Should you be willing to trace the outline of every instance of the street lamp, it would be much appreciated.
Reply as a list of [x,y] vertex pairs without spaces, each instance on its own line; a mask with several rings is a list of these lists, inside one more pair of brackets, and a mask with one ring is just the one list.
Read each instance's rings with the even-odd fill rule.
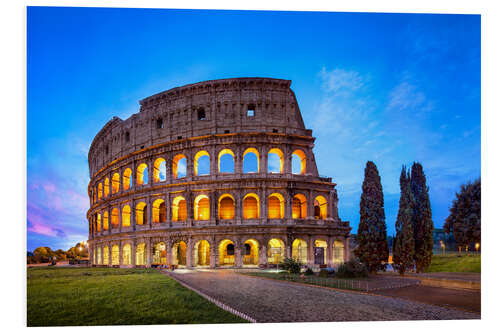
[[441,241],[440,239],[440,244],[443,252],[443,256],[445,253],[445,244],[442,239]]
[[480,243],[479,242],[475,243],[476,254],[477,253],[480,246]]

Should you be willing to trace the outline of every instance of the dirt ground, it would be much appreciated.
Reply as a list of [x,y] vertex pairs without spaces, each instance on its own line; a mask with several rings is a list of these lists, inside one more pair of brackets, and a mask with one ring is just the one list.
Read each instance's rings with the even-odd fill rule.
[[442,288],[418,285],[408,287],[389,289],[371,292],[371,293],[381,295],[390,296],[427,303],[440,306],[445,306],[477,313],[481,313],[481,295],[480,291],[459,290]]

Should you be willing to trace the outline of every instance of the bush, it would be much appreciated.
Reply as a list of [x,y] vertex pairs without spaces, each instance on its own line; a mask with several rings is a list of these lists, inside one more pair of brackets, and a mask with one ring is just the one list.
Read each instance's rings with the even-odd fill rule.
[[314,275],[314,273],[312,269],[311,268],[307,268],[304,274],[307,275]]
[[286,258],[282,261],[281,266],[283,269],[284,270],[291,274],[299,274],[300,272],[301,267],[300,263],[296,260],[292,258]]
[[319,277],[329,277],[334,275],[335,273],[334,269],[332,268],[327,268],[325,269],[321,269],[319,273]]
[[358,260],[351,260],[347,262],[340,265],[337,270],[336,275],[337,277],[344,278],[348,278],[367,277],[368,275],[368,268],[362,263]]

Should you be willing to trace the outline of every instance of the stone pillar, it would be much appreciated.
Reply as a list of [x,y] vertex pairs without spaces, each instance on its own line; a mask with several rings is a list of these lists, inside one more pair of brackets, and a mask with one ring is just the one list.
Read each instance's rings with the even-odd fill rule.
[[151,238],[147,238],[146,243],[146,257],[147,255],[146,262],[146,267],[150,268],[151,267],[152,259],[152,253],[153,249],[152,248],[152,242]]
[[235,243],[235,267],[239,268],[242,267],[242,251],[243,243],[239,240],[238,239]]
[[187,244],[186,253],[186,267],[188,268],[192,268],[193,266],[193,249],[194,243],[191,238],[192,237],[189,237],[186,246]]
[[119,251],[119,265],[120,267],[123,266],[124,262],[123,264],[123,252],[124,254],[123,249],[124,243],[125,242],[121,241],[118,243]]
[[330,235],[327,239],[327,261],[326,263],[328,267],[332,267],[333,265],[333,240],[331,236]]
[[153,182],[153,162],[151,158],[150,158],[146,161],[148,172],[148,186],[152,186]]
[[217,246],[214,239],[213,239],[210,245],[210,268],[215,268],[216,266],[217,258],[216,254],[216,250]]
[[136,239],[133,239],[131,242],[131,263],[132,267],[135,267],[136,265],[136,251],[137,243]]
[[170,238],[171,237],[167,237],[166,241],[165,239],[166,253],[166,260],[167,264],[169,267],[173,264],[172,255],[172,242]]
[[284,206],[285,204],[285,219],[287,220],[291,220],[292,218],[292,211],[293,203],[292,205],[293,199],[293,195],[290,193],[285,193],[284,199],[285,201]]
[[289,175],[292,173],[292,151],[287,145],[284,150],[283,152],[284,156],[284,171],[283,169],[284,174]]
[[235,220],[237,224],[241,224],[242,223],[243,215],[243,201],[241,193],[238,193],[235,197],[236,202],[235,203]]
[[309,236],[308,238],[307,251],[307,265],[310,266],[314,265],[314,254],[313,249],[314,245],[313,236]]
[[266,265],[267,263],[267,244],[259,244],[259,265]]
[[169,192],[167,192],[164,197],[166,208],[166,223],[170,228],[172,225],[172,212],[171,197]]
[[350,246],[349,241],[350,243],[350,237],[345,237],[344,244],[344,262],[346,262],[350,260]]
[[190,151],[186,153],[185,152],[186,160],[186,178],[189,180],[191,180],[194,175],[194,166],[192,152]]
[[210,157],[209,155],[210,165],[210,175],[217,175],[218,171],[218,161],[215,148],[213,147],[211,147],[209,151]]
[[314,219],[314,201],[313,194],[312,190],[308,190],[307,197],[307,219]]
[[243,165],[242,160],[243,162],[242,153],[243,153],[239,147],[235,152],[235,158],[234,164],[235,170],[234,170],[236,175],[241,175],[243,172]]
[[262,223],[266,223],[268,218],[268,200],[265,188],[261,188],[260,192],[259,190],[260,205],[259,209],[260,209],[259,213],[260,215],[259,217]]
[[146,222],[149,228],[151,229],[152,227],[152,223],[153,217],[152,219],[153,212],[152,201],[150,196],[148,196],[146,201],[147,203],[147,220]]
[[267,160],[268,154],[267,147],[265,146],[261,147],[261,148],[259,152],[259,160],[260,158],[259,165],[259,172],[262,174],[267,174],[268,170],[268,165]]
[[130,222],[133,231],[134,230],[135,232],[136,228],[136,218],[135,205],[135,201],[136,200],[132,199],[130,205],[131,205]]

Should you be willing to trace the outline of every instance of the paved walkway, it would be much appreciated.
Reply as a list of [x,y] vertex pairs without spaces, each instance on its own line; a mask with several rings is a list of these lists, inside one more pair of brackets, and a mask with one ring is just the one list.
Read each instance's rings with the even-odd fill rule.
[[357,293],[345,292],[290,283],[282,281],[246,276],[226,270],[208,271],[195,271],[179,270],[172,274],[178,279],[231,307],[250,316],[260,322],[302,322],[325,321],[355,321],[447,319],[479,319],[481,315],[468,312],[444,308],[437,306],[390,297],[366,295]]

